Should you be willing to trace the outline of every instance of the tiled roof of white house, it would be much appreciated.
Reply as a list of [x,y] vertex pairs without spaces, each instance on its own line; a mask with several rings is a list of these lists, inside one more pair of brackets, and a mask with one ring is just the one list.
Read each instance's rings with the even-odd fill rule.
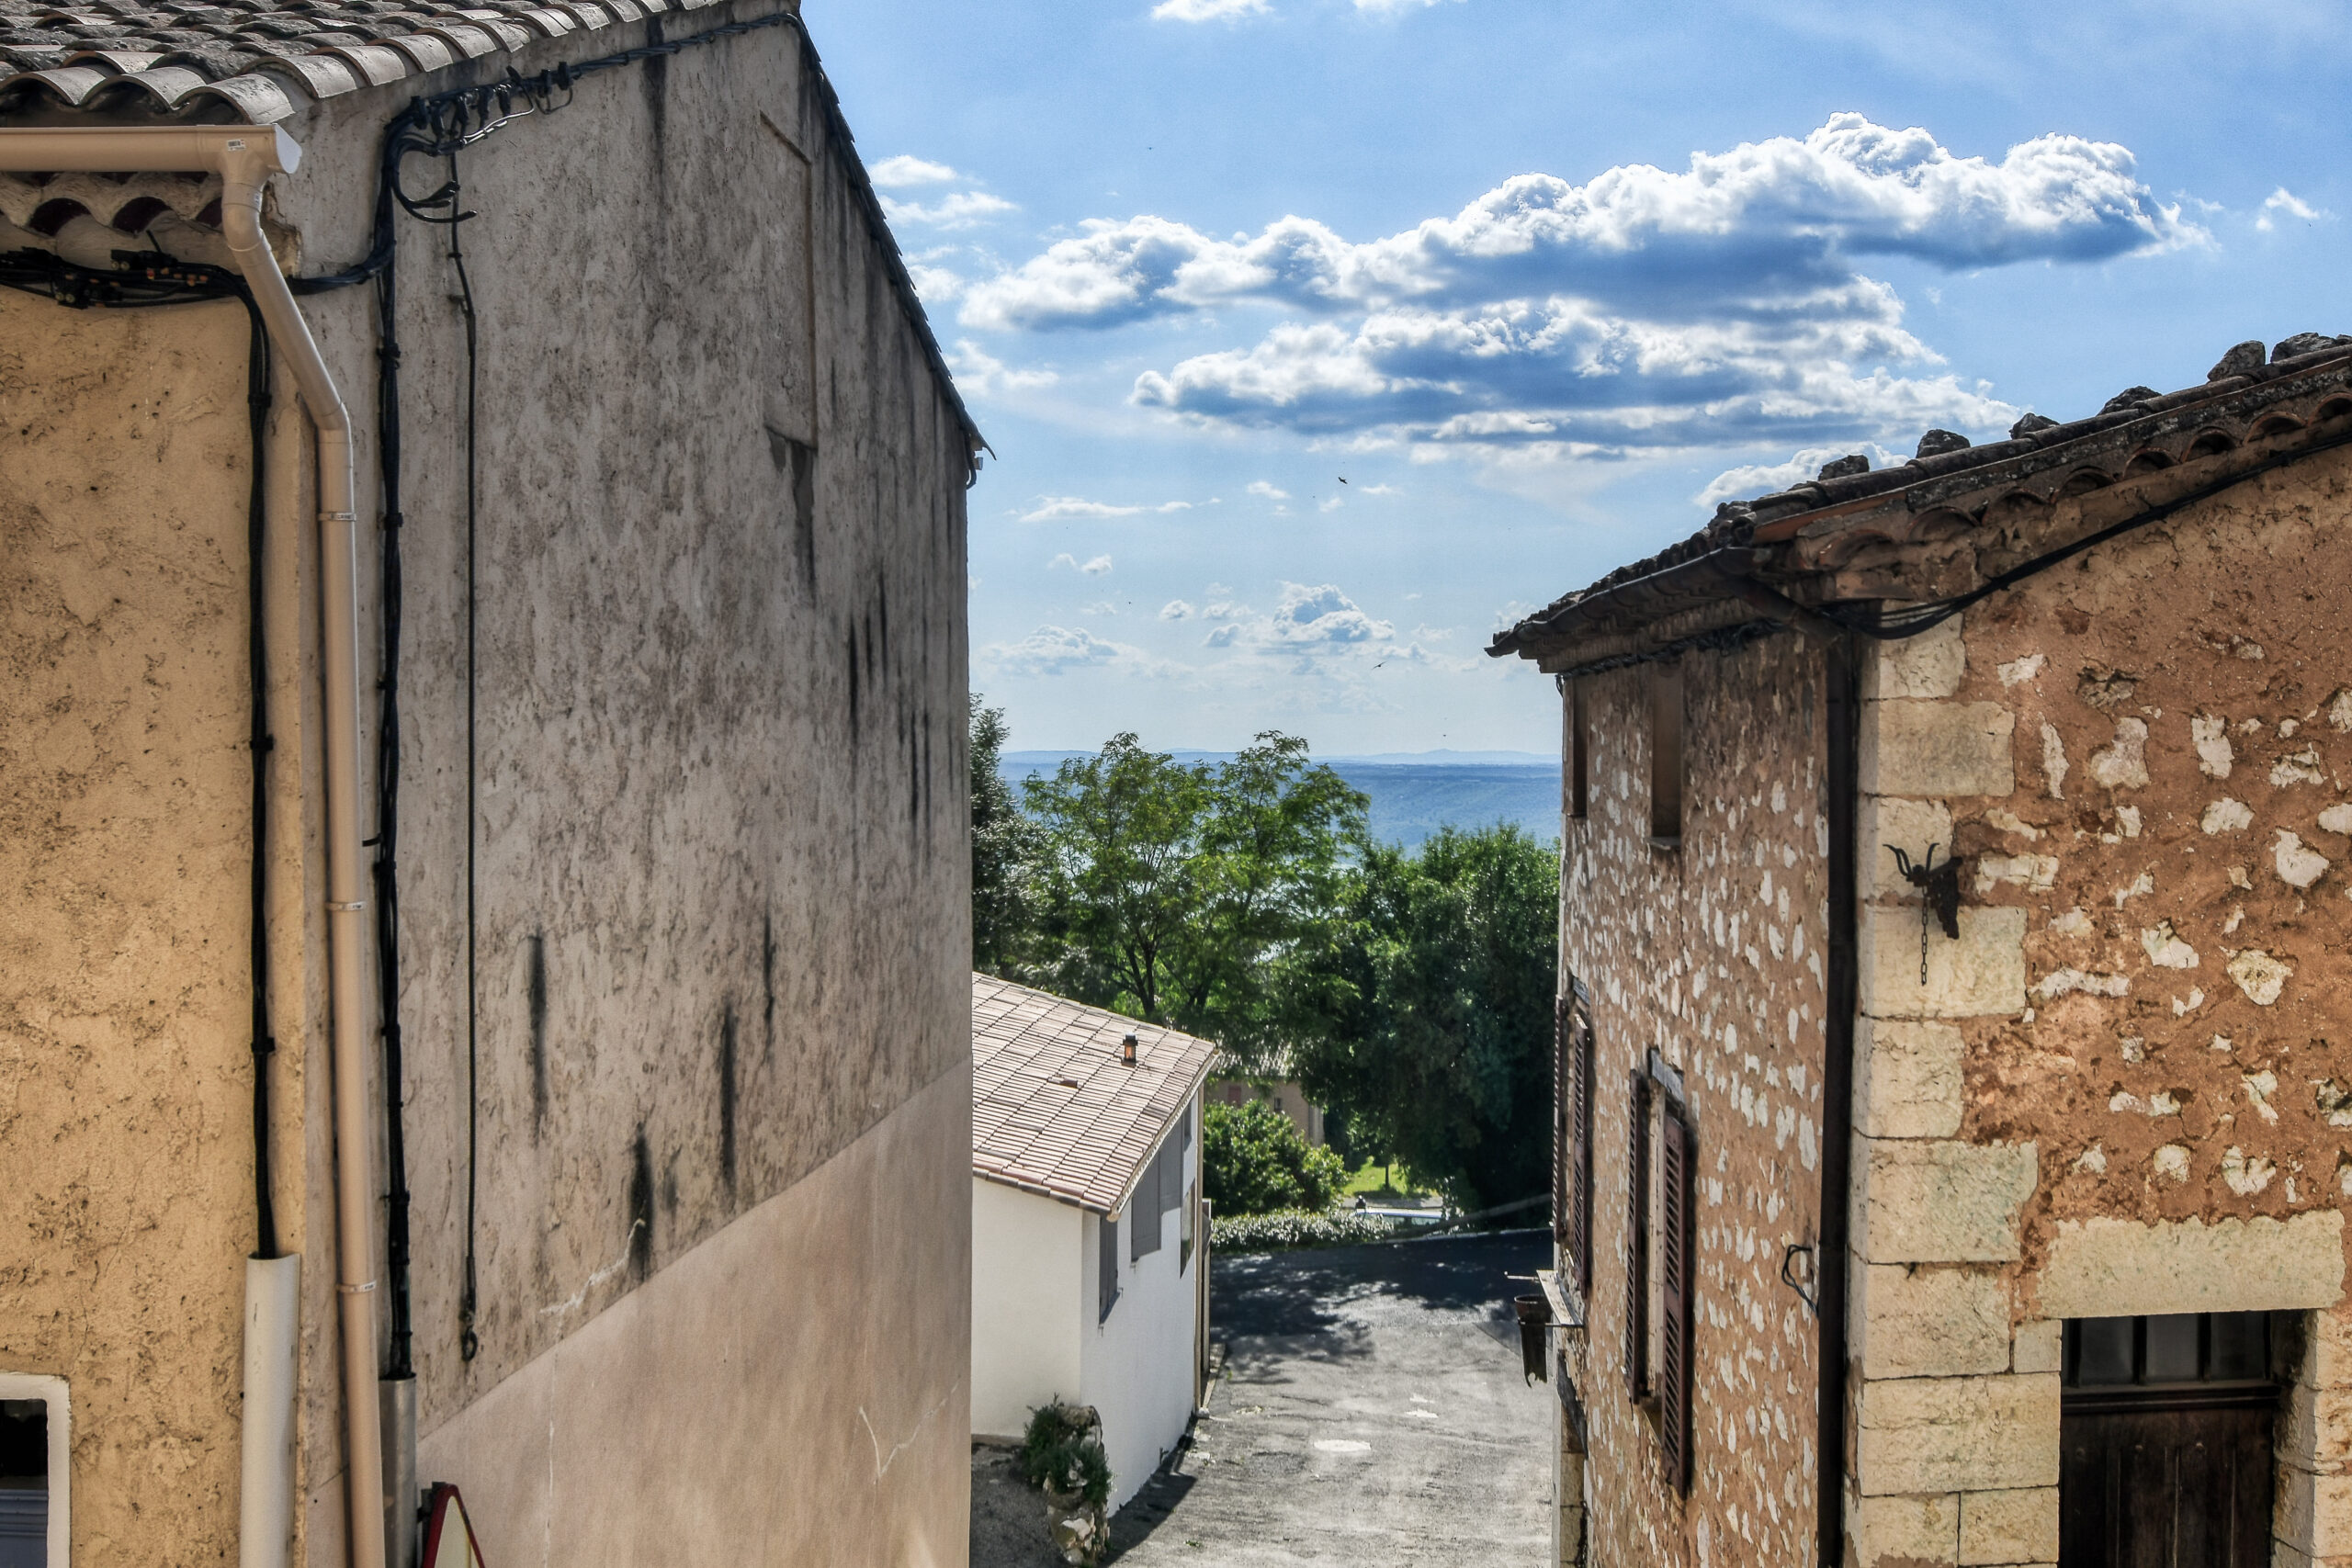
[[[983,975],[973,975],[973,1168],[974,1175],[1109,1214],[1124,1204],[1159,1143],[1203,1085],[1216,1048],[1214,1043]],[[1123,1041],[1131,1034],[1138,1042],[1136,1066],[1122,1063]]]

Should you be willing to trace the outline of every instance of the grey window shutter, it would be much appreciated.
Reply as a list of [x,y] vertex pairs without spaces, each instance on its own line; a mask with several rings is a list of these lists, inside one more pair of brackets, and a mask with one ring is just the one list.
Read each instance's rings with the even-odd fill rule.
[[1164,1213],[1181,1207],[1183,1184],[1185,1147],[1177,1136],[1172,1135],[1164,1142],[1157,1163],[1159,1167],[1158,1177],[1159,1213]]
[[1106,1214],[1100,1217],[1098,1226],[1098,1321],[1106,1320],[1119,1294],[1119,1275],[1118,1221],[1113,1216]]
[[1638,1401],[1649,1394],[1648,1337],[1649,1122],[1651,1089],[1647,1077],[1637,1070],[1632,1075],[1627,1168],[1629,1202],[1625,1253],[1626,1259],[1625,1372],[1632,1396]]
[[1662,1325],[1659,1379],[1659,1420],[1663,1459],[1669,1485],[1687,1496],[1691,1482],[1693,1303],[1695,1140],[1678,1110],[1669,1104],[1661,1121],[1659,1269]]

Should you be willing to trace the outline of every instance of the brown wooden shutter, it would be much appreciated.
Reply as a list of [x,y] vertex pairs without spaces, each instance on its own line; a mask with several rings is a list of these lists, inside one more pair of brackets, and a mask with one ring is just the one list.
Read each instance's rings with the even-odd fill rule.
[[1573,1077],[1570,1111],[1572,1121],[1572,1189],[1570,1196],[1569,1245],[1572,1250],[1576,1290],[1580,1296],[1589,1296],[1592,1275],[1591,1243],[1593,1200],[1593,1092],[1595,1042],[1590,1021],[1580,1012],[1575,1021],[1570,1048]]
[[1678,1492],[1688,1495],[1691,1480],[1690,1449],[1692,1389],[1695,1141],[1678,1108],[1668,1104],[1661,1119],[1659,1272],[1662,1322],[1658,1413],[1662,1451],[1668,1481]]
[[1625,1371],[1632,1396],[1638,1401],[1649,1394],[1648,1337],[1649,1121],[1651,1088],[1647,1077],[1637,1070],[1632,1077],[1627,1165],[1629,1203],[1625,1249],[1627,1298],[1625,1319]]
[[1565,994],[1555,998],[1554,1055],[1555,1064],[1555,1096],[1552,1161],[1553,1182],[1552,1198],[1555,1242],[1563,1249],[1571,1247],[1573,1174],[1574,1155],[1571,1109],[1573,1091],[1570,1043],[1575,1024],[1571,998]]

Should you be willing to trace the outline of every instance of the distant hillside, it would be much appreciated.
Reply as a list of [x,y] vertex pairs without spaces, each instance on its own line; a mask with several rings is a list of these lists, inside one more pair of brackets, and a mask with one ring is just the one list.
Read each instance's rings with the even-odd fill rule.
[[[1503,821],[1516,824],[1541,840],[1556,840],[1559,829],[1559,772],[1556,761],[1531,753],[1493,752],[1476,753],[1438,752],[1321,759],[1370,799],[1369,824],[1375,838],[1414,848],[1445,826],[1473,829]],[[1050,773],[1065,757],[1087,753],[1029,751],[1006,753],[1000,769],[1014,784],[1033,774]],[[1182,760],[1223,761],[1229,753],[1176,751]]]

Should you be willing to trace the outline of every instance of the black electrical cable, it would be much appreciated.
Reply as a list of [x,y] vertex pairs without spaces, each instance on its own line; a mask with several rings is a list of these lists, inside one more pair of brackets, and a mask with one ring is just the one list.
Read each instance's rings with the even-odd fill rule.
[[474,215],[460,209],[457,151],[447,152],[448,252],[459,286],[458,300],[464,318],[466,348],[465,424],[467,840],[466,890],[467,1058],[469,1077],[467,1232],[460,1313],[462,1358],[469,1362],[477,1356],[476,1201],[478,1161],[478,470],[477,458],[478,315],[461,246],[462,222]]

